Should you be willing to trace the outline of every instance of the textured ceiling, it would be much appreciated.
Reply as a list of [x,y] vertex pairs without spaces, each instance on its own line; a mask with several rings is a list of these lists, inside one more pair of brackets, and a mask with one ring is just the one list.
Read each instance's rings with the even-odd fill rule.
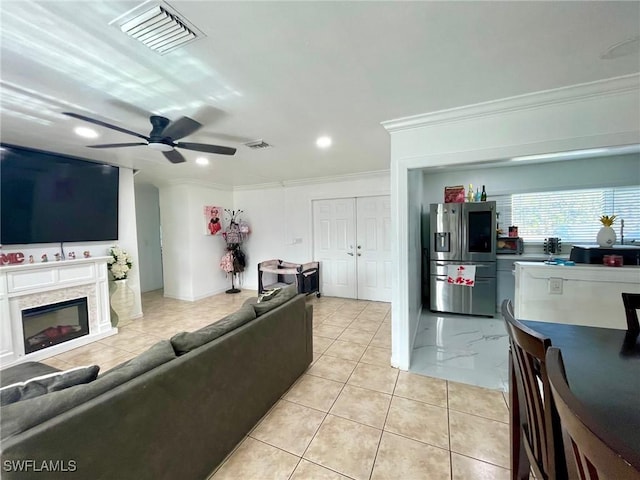
[[[599,59],[609,46],[640,34],[640,2],[234,2],[176,1],[169,5],[205,34],[204,38],[161,57],[108,23],[139,4],[135,2],[5,1],[0,2],[1,42],[1,141],[89,158],[140,169],[138,180],[160,184],[167,181],[190,180],[239,186],[389,169],[389,138],[380,121],[639,72],[640,59],[637,53],[609,60]],[[65,110],[92,116],[147,135],[150,130],[147,115],[155,113],[174,119],[184,115],[196,118],[206,126],[184,141],[221,144],[239,148],[235,157],[207,155],[211,162],[206,168],[195,164],[196,152],[181,151],[189,162],[175,166],[147,146],[98,151],[84,147],[91,142],[72,133],[81,122],[59,114]],[[136,138],[98,127],[100,136],[94,143],[133,142]],[[315,138],[323,133],[333,137],[333,146],[326,151],[315,148]],[[251,151],[242,143],[262,138],[275,148]]]

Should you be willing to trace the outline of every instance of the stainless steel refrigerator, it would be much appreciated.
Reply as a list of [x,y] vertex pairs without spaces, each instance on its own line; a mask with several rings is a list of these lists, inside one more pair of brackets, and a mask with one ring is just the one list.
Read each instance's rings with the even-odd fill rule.
[[[473,315],[494,316],[496,309],[496,202],[472,202],[468,203],[430,204],[429,260],[430,310],[438,312],[447,312]],[[448,272],[460,265],[475,265],[475,286],[468,286],[448,282]]]

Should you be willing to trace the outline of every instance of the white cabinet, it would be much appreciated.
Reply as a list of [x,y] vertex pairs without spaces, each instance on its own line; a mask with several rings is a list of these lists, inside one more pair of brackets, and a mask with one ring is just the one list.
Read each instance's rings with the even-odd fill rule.
[[516,262],[515,293],[514,311],[516,318],[522,319],[600,327],[627,329],[626,318],[620,293],[640,293],[640,267],[635,266],[615,267],[608,267],[601,265],[576,264],[575,266],[547,265],[543,263]]

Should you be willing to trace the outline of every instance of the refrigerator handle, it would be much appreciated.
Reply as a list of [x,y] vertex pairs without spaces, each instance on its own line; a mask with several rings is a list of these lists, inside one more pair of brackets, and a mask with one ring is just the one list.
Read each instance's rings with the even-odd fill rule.
[[444,263],[436,262],[435,265],[440,267],[444,267],[449,265],[452,264],[473,265],[475,265],[477,269],[478,268],[488,268],[491,266],[489,265],[476,263],[472,262],[462,261],[461,262],[449,261],[448,263]]

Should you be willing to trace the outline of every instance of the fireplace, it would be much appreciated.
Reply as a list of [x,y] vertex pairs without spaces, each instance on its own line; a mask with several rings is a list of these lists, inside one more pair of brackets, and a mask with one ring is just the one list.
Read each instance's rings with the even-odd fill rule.
[[89,329],[87,297],[83,297],[28,309],[22,310],[22,318],[25,354],[27,354],[89,334]]

